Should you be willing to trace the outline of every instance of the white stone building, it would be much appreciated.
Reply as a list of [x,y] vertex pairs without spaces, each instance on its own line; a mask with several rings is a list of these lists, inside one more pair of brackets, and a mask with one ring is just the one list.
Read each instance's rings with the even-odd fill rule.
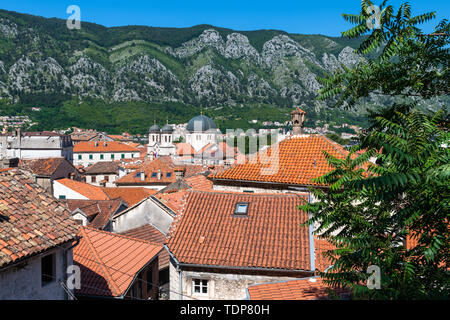
[[64,135],[53,132],[22,132],[19,128],[11,135],[2,135],[0,138],[0,158],[38,159],[39,158],[53,158],[62,157],[66,158],[69,162],[73,163],[73,144],[70,135]]
[[140,150],[128,144],[115,141],[91,141],[87,142],[80,142],[75,145],[73,151],[75,165],[90,166],[98,162],[104,162],[125,159],[134,159],[140,157]]
[[150,127],[149,132],[149,139],[147,152],[149,159],[153,159],[162,156],[170,156],[175,154],[176,149],[173,143],[173,127],[167,124],[161,128],[155,123],[154,125]]

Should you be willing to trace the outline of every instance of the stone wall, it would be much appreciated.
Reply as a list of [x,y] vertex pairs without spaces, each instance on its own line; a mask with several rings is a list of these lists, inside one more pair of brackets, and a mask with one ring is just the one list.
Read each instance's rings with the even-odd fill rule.
[[[43,286],[41,282],[41,257],[46,255],[39,256],[28,260],[22,266],[8,268],[4,270],[0,270],[0,300],[61,300],[66,299],[66,293],[57,280],[64,280],[65,271],[63,267],[63,248],[58,248],[48,253],[55,253],[55,271],[56,279],[52,282]],[[70,250],[68,264],[72,264],[72,253]]]

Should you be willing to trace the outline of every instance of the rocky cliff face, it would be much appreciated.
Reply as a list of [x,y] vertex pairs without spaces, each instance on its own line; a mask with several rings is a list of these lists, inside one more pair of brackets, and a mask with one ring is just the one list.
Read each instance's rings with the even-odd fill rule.
[[[227,31],[214,27],[205,28],[202,32],[178,45],[169,45],[138,38],[107,46],[94,40],[100,36],[89,30],[71,40],[74,34],[67,33],[67,41],[44,27],[46,19],[39,20],[39,24],[20,22],[17,17],[1,11],[0,21],[0,98],[18,101],[24,93],[59,93],[73,96],[83,99],[87,97],[122,102],[137,100],[152,102],[172,101],[209,106],[240,105],[248,103],[291,104],[312,101],[320,87],[317,77],[345,66],[354,65],[362,59],[349,47],[322,36],[316,48],[309,39],[307,45],[298,40],[298,36],[279,32],[270,37],[261,30],[261,36],[268,39],[261,43],[241,32]],[[258,49],[254,43],[259,43]]]

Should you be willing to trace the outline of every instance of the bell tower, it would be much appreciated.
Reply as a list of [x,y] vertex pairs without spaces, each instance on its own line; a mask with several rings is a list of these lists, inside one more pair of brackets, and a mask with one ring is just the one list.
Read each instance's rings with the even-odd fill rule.
[[293,134],[295,135],[299,135],[303,134],[303,130],[306,113],[306,112],[301,109],[298,107],[293,111],[291,112],[292,118]]

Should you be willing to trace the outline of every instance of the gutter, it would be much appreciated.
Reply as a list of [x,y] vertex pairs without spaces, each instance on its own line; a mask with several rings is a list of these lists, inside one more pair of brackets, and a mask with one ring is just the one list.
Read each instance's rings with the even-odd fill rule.
[[276,272],[295,272],[310,273],[314,273],[314,271],[312,270],[295,269],[291,270],[278,268],[259,268],[257,267],[253,268],[245,267],[225,266],[207,265],[195,264],[191,264],[179,263],[177,264],[181,267],[190,267],[199,268],[214,269],[233,270],[254,271],[260,271],[265,272],[269,271]]

